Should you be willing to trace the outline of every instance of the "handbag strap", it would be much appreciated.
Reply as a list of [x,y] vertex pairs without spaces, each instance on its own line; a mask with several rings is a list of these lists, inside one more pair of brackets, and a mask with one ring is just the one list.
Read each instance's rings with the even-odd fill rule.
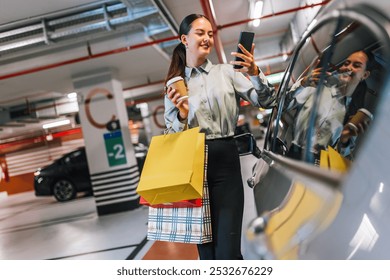
[[[164,135],[166,135],[170,133],[175,133],[175,132],[172,128],[172,124],[171,126],[164,129]],[[189,128],[188,126],[188,122],[186,122],[184,126],[183,131],[187,130]]]

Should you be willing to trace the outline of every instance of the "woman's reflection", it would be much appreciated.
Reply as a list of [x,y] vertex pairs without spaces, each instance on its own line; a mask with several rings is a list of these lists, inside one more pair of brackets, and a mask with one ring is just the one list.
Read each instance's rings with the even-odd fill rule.
[[[292,144],[287,155],[293,158],[301,159],[303,149],[309,148],[315,159],[318,159],[320,151],[330,146],[337,148],[342,155],[347,156],[350,154],[354,146],[354,141],[357,135],[363,133],[368,123],[361,124],[358,130],[349,131],[349,126],[345,126],[351,116],[365,105],[361,102],[364,98],[365,81],[369,76],[372,63],[372,55],[364,51],[356,51],[348,56],[342,65],[335,71],[327,71],[323,86],[320,93],[315,130],[312,134],[312,143],[311,147],[306,147],[307,133],[309,133],[309,117],[312,110],[315,95],[322,71],[322,69],[317,67],[319,62],[310,73],[297,81],[292,87],[287,96],[287,110],[296,110],[296,115],[293,126]],[[340,144],[340,137],[343,131],[343,140]]]

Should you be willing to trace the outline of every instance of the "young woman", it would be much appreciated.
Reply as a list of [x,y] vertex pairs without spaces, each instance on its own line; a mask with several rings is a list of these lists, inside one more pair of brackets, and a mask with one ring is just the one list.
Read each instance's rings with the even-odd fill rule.
[[[265,76],[255,64],[253,55],[254,43],[250,52],[239,45],[244,54],[233,52],[232,56],[241,57],[244,61],[239,62],[233,61],[229,64],[212,64],[207,58],[211,51],[214,43],[212,26],[205,16],[197,14],[191,14],[184,18],[180,26],[179,34],[181,43],[175,48],[166,81],[175,76],[183,77],[187,86],[189,99],[179,100],[180,94],[170,86],[167,90],[165,97],[165,122],[167,127],[176,132],[183,130],[186,124],[190,127],[200,127],[201,131],[205,133],[208,147],[208,162],[207,177],[209,189],[212,222],[213,242],[204,244],[198,246],[199,255],[200,259],[242,259],[241,250],[241,237],[243,206],[244,201],[239,154],[233,137],[239,113],[239,101],[241,97],[255,106],[268,107],[274,99],[275,90],[266,80]],[[232,68],[234,64],[243,66],[243,68],[236,70]]]

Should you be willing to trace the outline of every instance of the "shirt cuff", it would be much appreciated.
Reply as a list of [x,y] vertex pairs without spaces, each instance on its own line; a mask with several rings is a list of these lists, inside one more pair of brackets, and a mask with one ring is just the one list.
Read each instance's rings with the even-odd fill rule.
[[249,76],[249,78],[253,85],[256,90],[260,90],[265,86],[263,85],[268,85],[268,82],[264,74],[261,70],[262,69],[258,68],[259,72],[259,75],[257,76]]
[[174,131],[179,132],[184,130],[187,120],[185,120],[182,122],[177,118],[173,123],[172,127]]

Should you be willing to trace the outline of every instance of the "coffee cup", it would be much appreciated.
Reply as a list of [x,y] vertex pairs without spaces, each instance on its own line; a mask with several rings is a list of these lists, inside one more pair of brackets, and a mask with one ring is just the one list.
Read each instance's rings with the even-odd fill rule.
[[188,98],[187,89],[184,80],[181,76],[176,76],[167,81],[166,86],[167,88],[171,87],[177,90],[175,91],[181,95],[181,97],[177,100],[180,101],[187,98]]
[[354,135],[358,135],[361,131],[359,131],[359,124],[363,124],[371,122],[373,119],[373,114],[366,109],[364,108],[362,108],[358,110],[356,114],[352,116],[352,117],[347,124],[348,127],[352,130]]

